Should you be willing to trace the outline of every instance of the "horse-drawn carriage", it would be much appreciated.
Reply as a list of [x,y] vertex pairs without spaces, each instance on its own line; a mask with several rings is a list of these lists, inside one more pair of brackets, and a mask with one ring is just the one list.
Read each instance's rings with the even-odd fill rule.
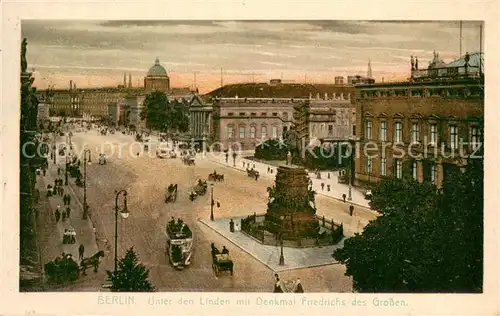
[[195,165],[195,159],[194,157],[189,155],[184,155],[186,156],[183,156],[182,160],[185,165],[190,166]]
[[224,181],[224,175],[222,174],[217,174],[215,170],[214,172],[209,174],[208,176],[208,180],[211,181],[218,181],[220,182]]
[[195,200],[197,196],[203,196],[206,194],[208,185],[207,184],[207,180],[203,181],[200,179],[196,185],[193,188],[190,193],[189,198],[192,202],[193,201]]
[[167,189],[167,191],[165,195],[165,203],[169,203],[170,202],[174,203],[175,202],[177,198],[178,186],[177,184],[170,184]]
[[49,281],[61,284],[64,283],[74,281],[80,277],[80,272],[83,276],[87,275],[86,271],[89,267],[93,267],[93,271],[96,273],[98,270],[100,263],[102,257],[104,257],[104,251],[100,250],[95,254],[90,257],[85,258],[81,260],[79,265],[72,257],[70,254],[65,254],[61,257],[57,257],[55,260],[48,262],[44,265],[44,270],[47,276]]
[[167,243],[167,247],[166,251],[170,261],[173,266],[179,269],[181,269],[190,264],[190,259],[192,254],[193,240],[192,232],[186,224],[179,218],[176,222],[173,217],[172,219],[166,226]]
[[217,249],[213,243],[211,245],[212,265],[212,267],[214,271],[216,276],[218,276],[221,271],[229,271],[231,276],[232,274],[233,276],[233,271],[234,265],[229,255],[229,251],[224,247],[222,251],[222,252]]
[[99,153],[99,159],[98,161],[99,165],[105,165],[107,161],[106,160],[105,154],[101,153],[100,155]]
[[246,171],[247,171],[247,175],[248,177],[255,178],[256,181],[259,177],[259,172],[256,170],[252,168],[252,169],[247,168]]

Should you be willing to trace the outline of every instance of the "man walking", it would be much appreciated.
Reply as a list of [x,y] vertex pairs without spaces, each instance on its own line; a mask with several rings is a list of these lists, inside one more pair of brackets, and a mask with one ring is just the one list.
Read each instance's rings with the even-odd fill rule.
[[343,201],[345,204],[346,200],[346,194],[342,194]]
[[353,216],[354,206],[352,204],[349,206],[349,210],[350,216]]
[[82,244],[81,243],[78,249],[79,256],[79,260],[83,260],[84,256],[84,245]]

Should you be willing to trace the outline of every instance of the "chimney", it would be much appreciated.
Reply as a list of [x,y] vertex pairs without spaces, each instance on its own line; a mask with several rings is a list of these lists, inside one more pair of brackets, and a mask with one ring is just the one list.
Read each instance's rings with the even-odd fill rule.
[[126,73],[124,73],[123,82],[123,86],[126,87],[127,86],[126,77]]
[[73,83],[73,89],[76,90],[76,83]]
[[130,72],[129,74],[129,78],[128,87],[131,88],[132,88],[132,77]]
[[327,100],[328,100],[328,93],[324,93],[324,99]]

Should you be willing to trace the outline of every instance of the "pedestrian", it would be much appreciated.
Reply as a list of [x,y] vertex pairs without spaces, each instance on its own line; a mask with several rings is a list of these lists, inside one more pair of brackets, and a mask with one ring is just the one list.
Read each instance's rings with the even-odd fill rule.
[[64,193],[64,189],[61,185],[60,187],[60,196],[62,197]]
[[217,208],[220,208],[220,201],[217,201]]
[[325,185],[326,184],[322,183],[321,184],[322,191],[324,191],[324,187]]
[[304,293],[304,290],[302,286],[299,278],[297,278],[296,281],[295,286],[294,293]]
[[343,201],[345,204],[346,200],[346,194],[342,194]]
[[62,215],[62,221],[64,222],[66,219],[66,213],[64,210],[61,215]]
[[46,168],[43,168],[42,170],[43,176],[46,176]]
[[60,175],[61,170],[59,166],[58,165],[57,174]]
[[267,169],[267,173],[270,173],[270,167],[268,165]]
[[55,214],[56,223],[59,221],[61,214],[59,209],[60,208],[56,209]]
[[71,195],[69,194],[67,194],[67,205],[69,206],[71,203]]
[[327,175],[327,179],[330,179],[330,173],[328,171]]
[[70,216],[71,210],[69,206],[66,208],[66,216],[69,220]]
[[349,206],[349,210],[350,216],[353,216],[354,206],[352,204]]
[[327,191],[330,192],[330,184],[328,184],[327,187]]
[[67,195],[64,195],[63,198],[63,205],[67,205]]
[[84,250],[85,248],[83,244],[80,244],[79,248],[78,249],[79,256],[79,260],[83,260],[84,256]]

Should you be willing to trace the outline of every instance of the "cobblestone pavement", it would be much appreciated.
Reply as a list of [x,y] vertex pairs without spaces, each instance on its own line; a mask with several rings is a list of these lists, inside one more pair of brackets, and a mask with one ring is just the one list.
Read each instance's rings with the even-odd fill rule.
[[[106,166],[93,163],[87,170],[88,199],[99,245],[106,253],[99,272],[77,282],[65,289],[72,291],[100,290],[102,284],[106,283],[105,270],[113,268],[114,205],[115,201],[114,190],[128,189],[128,207],[131,215],[126,219],[119,219],[118,255],[122,256],[126,249],[133,246],[143,263],[150,268],[150,280],[161,291],[272,292],[275,272],[203,224],[198,220],[210,218],[210,192],[192,202],[188,200],[188,192],[199,178],[206,179],[209,173],[215,171],[225,174],[225,182],[214,184],[214,200],[220,202],[221,208],[215,208],[215,217],[241,216],[265,212],[267,201],[267,186],[272,183],[272,178],[252,180],[240,171],[223,167],[207,159],[197,158],[195,166],[187,167],[178,159],[160,159],[148,154],[136,155],[141,149],[137,146],[131,147],[121,142],[133,142],[133,136],[119,134],[102,136],[93,131],[86,133],[77,133],[73,138],[76,152],[82,152],[82,143],[92,150],[93,161],[97,161],[102,143],[108,157]],[[299,277],[307,292],[350,292],[352,288],[351,278],[344,276],[345,268],[340,264],[281,272],[282,280]],[[194,230],[195,248],[191,266],[181,272],[170,266],[166,257],[166,246],[165,225],[172,217],[181,218]],[[318,213],[344,223],[346,233],[360,230],[363,224],[357,220],[367,221],[375,217],[370,211],[358,217],[349,217],[347,204],[319,196],[317,200]],[[215,276],[211,266],[210,245],[213,241],[220,248],[224,245],[228,248],[235,265],[235,274]],[[165,188],[172,183],[179,184],[179,194],[176,204],[164,204]],[[122,157],[118,157],[116,150],[117,146],[122,146]],[[82,189],[76,188],[80,201],[82,200]],[[111,154],[111,144],[115,149],[115,153]]]

